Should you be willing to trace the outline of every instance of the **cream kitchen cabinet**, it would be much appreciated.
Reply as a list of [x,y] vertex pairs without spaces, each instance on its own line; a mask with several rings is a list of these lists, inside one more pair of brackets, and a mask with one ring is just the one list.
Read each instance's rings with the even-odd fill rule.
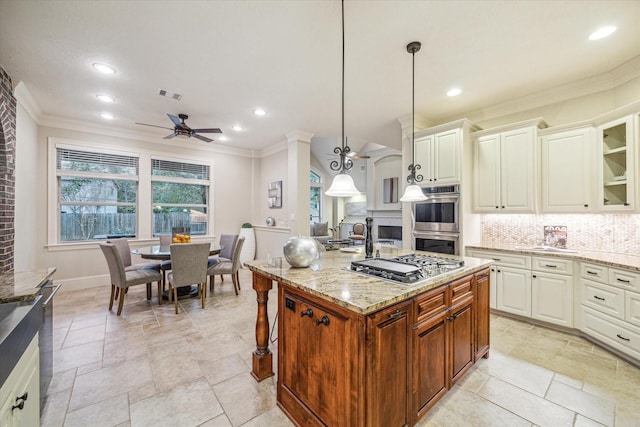
[[36,426],[40,425],[39,373],[39,362],[38,335],[36,334],[0,389],[0,427]]
[[630,115],[598,126],[597,142],[598,164],[598,203],[600,211],[633,211],[635,207],[635,169],[634,116]]
[[546,257],[539,257],[533,256],[532,261],[531,310],[531,318],[567,327],[573,327],[574,322],[573,273],[573,261],[565,259]]
[[463,156],[470,159],[471,151],[471,132],[480,129],[465,119],[461,119],[415,132],[415,162],[421,166],[417,173],[424,178],[419,184],[423,186],[437,186],[463,184]]
[[537,131],[539,127],[547,127],[541,119],[535,119],[530,121],[517,123],[509,126],[474,132],[474,144],[473,165],[474,187],[473,196],[474,210],[478,212],[499,212],[532,213],[536,211],[537,172],[536,147]]
[[595,210],[592,193],[593,169],[593,161],[595,145],[595,132],[593,126],[581,126],[571,129],[545,129],[540,131],[541,159],[541,208],[542,212],[590,212]]

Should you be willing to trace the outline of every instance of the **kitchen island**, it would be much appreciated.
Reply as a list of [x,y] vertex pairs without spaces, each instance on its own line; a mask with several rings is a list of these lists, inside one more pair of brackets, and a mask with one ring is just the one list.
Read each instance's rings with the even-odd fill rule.
[[361,426],[396,426],[413,425],[481,358],[489,355],[489,261],[465,257],[463,267],[411,284],[402,284],[350,271],[350,262],[363,260],[364,255],[332,251],[325,254],[308,268],[291,268],[284,260],[280,266],[257,260],[246,264],[253,273],[253,288],[257,292],[258,310],[256,325],[257,348],[253,354],[252,375],[259,381],[273,375],[272,355],[268,347],[269,323],[266,306],[273,280],[278,283],[278,365],[277,398],[279,406],[297,425]]

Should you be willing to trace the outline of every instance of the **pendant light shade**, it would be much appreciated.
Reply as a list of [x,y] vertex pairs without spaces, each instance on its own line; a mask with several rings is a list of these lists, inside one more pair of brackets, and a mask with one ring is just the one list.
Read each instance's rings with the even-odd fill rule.
[[335,160],[330,163],[330,168],[335,171],[341,171],[334,178],[330,187],[324,194],[334,197],[350,197],[359,195],[360,193],[355,185],[352,177],[345,172],[353,166],[353,161],[346,156],[351,152],[349,145],[345,144],[344,127],[344,88],[345,48],[344,25],[344,0],[342,0],[342,88],[341,109],[342,113],[341,140],[341,147],[335,147],[333,152],[339,155],[339,161]]
[[423,178],[422,175],[416,175],[417,170],[421,169],[420,165],[415,163],[415,127],[414,123],[415,111],[415,53],[419,51],[421,47],[421,43],[416,41],[407,44],[407,51],[412,54],[412,136],[411,142],[412,156],[412,162],[407,169],[411,172],[410,173],[407,178],[408,185],[405,189],[403,196],[400,199],[401,202],[415,202],[427,200],[420,186],[415,183],[417,182],[421,182]]

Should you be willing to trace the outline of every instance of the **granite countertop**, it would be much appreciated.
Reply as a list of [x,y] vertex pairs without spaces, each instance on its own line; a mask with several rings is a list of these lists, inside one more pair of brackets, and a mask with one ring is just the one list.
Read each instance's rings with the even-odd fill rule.
[[494,243],[478,243],[471,245],[467,245],[466,249],[493,250],[519,254],[570,259],[578,261],[593,262],[599,263],[610,267],[628,269],[640,273],[640,256],[628,254],[597,251],[580,250],[562,251],[557,252],[540,250],[527,249],[527,246],[498,244]]
[[[244,263],[250,270],[339,305],[360,314],[368,314],[376,311],[467,275],[478,271],[489,266],[492,261],[466,257],[459,257],[447,255],[448,258],[463,259],[465,263],[464,267],[410,285],[400,284],[355,272],[349,270],[350,262],[365,259],[364,254],[357,254],[338,251],[322,252],[322,257],[308,268],[292,268],[282,257],[282,266],[269,266],[266,260],[257,260]],[[413,253],[410,251],[399,251],[399,255]],[[425,253],[425,254],[441,256],[441,254]]]
[[0,274],[0,303],[6,303],[20,301],[29,301],[35,299],[40,292],[40,288],[55,272],[57,268],[51,267],[24,272],[20,272],[4,273]]

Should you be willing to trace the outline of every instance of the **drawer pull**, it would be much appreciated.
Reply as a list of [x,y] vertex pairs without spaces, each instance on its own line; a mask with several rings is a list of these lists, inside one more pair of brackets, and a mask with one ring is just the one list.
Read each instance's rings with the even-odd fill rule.
[[628,342],[629,341],[631,340],[628,338],[626,338],[622,336],[619,334],[615,335],[620,339],[621,339]]
[[321,324],[327,326],[328,326],[330,322],[329,318],[325,315],[324,315],[321,320],[316,320],[316,324],[317,326]]
[[553,268],[557,268],[557,265],[545,264],[545,267]]
[[313,317],[313,310],[310,308],[309,308],[305,311],[301,311],[300,316],[302,317],[306,316]]
[[18,402],[17,404],[12,406],[12,411],[16,409],[20,409],[21,410],[24,408],[25,402],[28,398],[28,392],[25,392],[22,396],[16,397],[15,401]]
[[593,298],[601,301],[605,301],[605,298],[604,298],[594,295]]
[[492,260],[497,261],[501,261],[501,259],[499,258],[492,258]]
[[618,278],[616,279],[618,282],[625,283],[630,283],[630,280],[623,279]]
[[589,270],[586,270],[586,273],[592,275],[598,275],[598,272],[594,272]]
[[404,312],[397,310],[396,312],[388,315],[389,318],[391,319],[395,319],[403,316],[404,314]]

